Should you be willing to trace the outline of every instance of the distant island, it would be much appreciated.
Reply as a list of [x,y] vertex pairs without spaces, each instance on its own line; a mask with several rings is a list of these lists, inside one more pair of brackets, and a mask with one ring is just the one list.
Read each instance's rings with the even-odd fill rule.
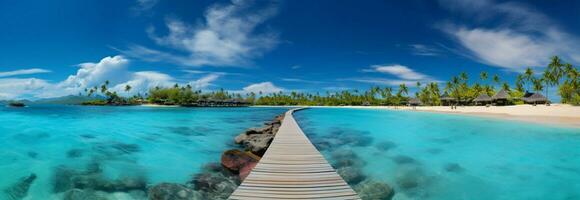
[[[264,95],[251,92],[245,94],[229,92],[223,89],[204,93],[200,90],[195,90],[189,85],[181,86],[177,84],[170,88],[158,87],[152,88],[145,95],[139,94],[129,97],[122,97],[116,92],[108,91],[109,80],[99,86],[83,90],[88,98],[99,93],[103,98],[82,102],[81,105],[108,105],[121,106],[146,104],[182,106],[189,107],[223,107],[257,105],[290,106],[294,105],[315,106],[421,106],[492,105],[545,104],[549,104],[548,89],[553,86],[557,86],[562,103],[576,105],[580,105],[580,79],[579,70],[570,64],[563,61],[558,57],[554,56],[545,71],[538,76],[531,68],[527,68],[524,73],[518,75],[513,88],[496,74],[490,78],[488,72],[481,72],[478,77],[479,81],[470,81],[470,77],[465,71],[453,77],[441,87],[440,82],[422,83],[417,81],[416,86],[418,90],[413,97],[409,95],[409,90],[407,84],[400,84],[396,91],[391,87],[373,87],[366,91],[352,90],[347,90],[336,92],[325,92],[327,94],[294,92],[286,93],[281,92]],[[129,85],[125,85],[125,92],[129,93],[133,87]]]

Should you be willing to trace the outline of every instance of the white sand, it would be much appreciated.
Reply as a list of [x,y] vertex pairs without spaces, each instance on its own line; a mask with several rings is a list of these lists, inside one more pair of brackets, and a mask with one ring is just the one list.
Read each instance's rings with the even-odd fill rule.
[[458,106],[457,109],[452,109],[448,106],[419,106],[414,108],[405,106],[401,107],[383,106],[344,106],[350,108],[383,109],[414,111],[435,112],[461,114],[489,117],[493,117],[511,120],[517,120],[538,123],[560,125],[574,127],[580,127],[580,106],[574,106],[562,104],[553,104],[549,106],[543,105],[532,106],[534,105],[495,106],[486,107],[484,106]]
[[389,106],[310,106],[313,107],[326,107],[345,108],[368,109],[384,109],[395,110],[412,111],[435,112],[457,114],[473,115],[478,116],[499,118],[503,119],[524,121],[536,123],[548,124],[580,128],[580,106],[574,106],[562,104],[552,104],[551,106],[541,105],[534,106],[530,105],[498,106],[492,106],[488,107],[482,106],[458,106],[457,109],[452,109],[448,106],[421,106],[413,108],[414,107],[401,106],[397,107]]

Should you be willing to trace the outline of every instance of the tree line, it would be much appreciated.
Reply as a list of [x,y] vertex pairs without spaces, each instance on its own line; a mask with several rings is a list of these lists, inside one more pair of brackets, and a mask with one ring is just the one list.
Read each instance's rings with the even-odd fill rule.
[[[87,105],[132,105],[144,103],[171,105],[192,105],[202,101],[229,101],[244,102],[257,105],[312,105],[329,106],[352,105],[391,105],[395,106],[407,104],[410,98],[416,98],[426,105],[442,105],[442,96],[448,96],[459,102],[468,103],[480,95],[485,94],[492,96],[502,89],[510,95],[510,104],[523,104],[522,97],[529,91],[543,93],[548,96],[549,88],[556,86],[562,102],[569,104],[580,105],[580,79],[579,70],[570,63],[566,63],[555,55],[543,72],[537,73],[529,67],[522,73],[517,75],[513,88],[497,74],[491,76],[486,72],[481,72],[476,79],[471,79],[468,73],[464,72],[452,77],[449,81],[443,82],[416,83],[417,92],[410,94],[407,84],[401,84],[396,88],[375,86],[366,91],[356,90],[347,90],[335,92],[315,93],[292,92],[286,93],[281,92],[264,95],[260,92],[257,94],[252,92],[244,94],[231,92],[221,89],[216,91],[206,92],[195,90],[189,85],[180,86],[176,84],[172,87],[157,87],[149,89],[148,93],[143,94],[139,93],[130,97],[122,97],[115,92],[109,90],[109,80],[99,86],[84,89],[87,96],[91,96],[99,94],[105,98],[83,103]],[[129,93],[133,87],[127,84],[124,91]]]

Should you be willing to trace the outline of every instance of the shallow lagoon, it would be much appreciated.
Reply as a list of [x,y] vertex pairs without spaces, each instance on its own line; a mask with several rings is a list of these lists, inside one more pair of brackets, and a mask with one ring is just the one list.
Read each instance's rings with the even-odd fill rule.
[[385,182],[394,188],[396,192],[394,199],[430,199],[435,200],[472,199],[552,199],[557,200],[580,199],[580,129],[567,128],[468,116],[419,112],[361,109],[315,108],[298,112],[294,115],[304,131],[335,168],[340,168],[342,157],[332,156],[338,152],[351,150],[360,158],[355,160],[366,177]]
[[283,108],[170,108],[130,107],[35,106],[23,108],[0,107],[0,188],[7,188],[22,178],[34,173],[38,177],[31,186],[27,199],[44,199],[57,198],[53,194],[54,183],[53,178],[56,168],[64,166],[71,169],[82,171],[95,162],[99,164],[107,178],[116,179],[126,176],[143,176],[149,184],[167,182],[184,183],[191,179],[191,175],[197,173],[203,165],[209,162],[219,162],[221,153],[233,144],[233,137],[248,128],[258,126],[287,110]]

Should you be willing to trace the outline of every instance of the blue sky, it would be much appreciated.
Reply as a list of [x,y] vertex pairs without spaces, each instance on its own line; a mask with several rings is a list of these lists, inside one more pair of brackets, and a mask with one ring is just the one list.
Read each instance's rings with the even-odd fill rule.
[[415,82],[445,81],[462,71],[469,72],[471,80],[478,80],[478,73],[485,70],[490,74],[499,74],[507,83],[512,83],[517,73],[530,66],[539,71],[548,64],[550,56],[559,55],[566,61],[576,65],[580,62],[580,12],[580,1],[475,1],[453,0],[427,1],[418,0],[402,1],[342,1],[324,0],[248,1],[163,0],[91,1],[60,0],[48,2],[7,0],[0,3],[0,99],[56,97],[76,93],[110,79],[113,89],[121,90],[128,83],[135,88],[133,92],[139,92],[158,85],[189,84],[198,89],[207,90],[223,89],[239,92],[271,92],[297,90],[309,92],[348,89],[365,89],[373,85],[397,87],[401,82],[413,87]]

